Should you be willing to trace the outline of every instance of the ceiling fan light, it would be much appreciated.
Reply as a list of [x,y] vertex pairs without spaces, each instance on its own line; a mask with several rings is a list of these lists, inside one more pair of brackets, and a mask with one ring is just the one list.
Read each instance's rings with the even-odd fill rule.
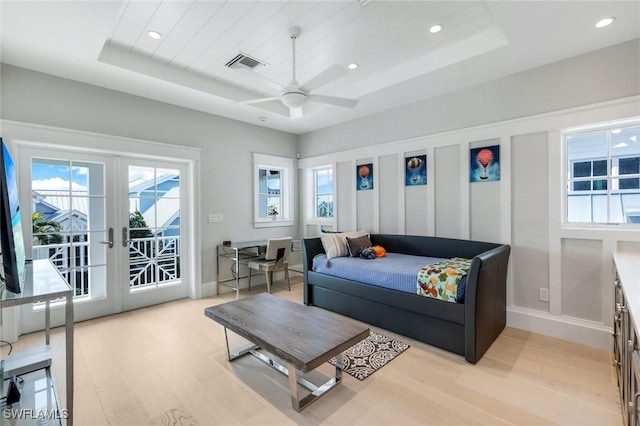
[[305,104],[307,100],[308,96],[306,94],[299,92],[289,92],[283,94],[281,98],[283,104],[289,108],[298,108]]

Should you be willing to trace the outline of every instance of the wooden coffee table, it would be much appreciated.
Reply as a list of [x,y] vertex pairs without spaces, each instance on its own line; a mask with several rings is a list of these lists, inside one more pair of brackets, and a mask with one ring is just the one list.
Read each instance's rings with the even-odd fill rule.
[[[232,361],[246,354],[250,354],[289,377],[289,386],[293,409],[300,411],[342,381],[342,352],[369,336],[369,328],[358,324],[336,314],[313,307],[303,305],[265,293],[206,308],[205,315],[224,326],[228,360]],[[335,377],[320,385],[316,385],[302,377],[298,377],[297,371],[304,373],[310,372],[335,356],[337,360]],[[252,345],[233,352],[229,351],[228,329],[247,339]],[[285,367],[262,352],[257,350],[260,348],[286,362]],[[299,399],[298,384],[309,390],[311,394]]]

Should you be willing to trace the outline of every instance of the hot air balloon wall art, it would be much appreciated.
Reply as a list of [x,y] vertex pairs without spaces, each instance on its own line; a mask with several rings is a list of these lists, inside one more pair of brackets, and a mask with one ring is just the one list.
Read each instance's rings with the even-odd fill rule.
[[470,154],[470,182],[500,181],[500,146],[498,145],[471,149]]
[[405,186],[427,185],[426,165],[426,155],[416,155],[414,156],[407,156],[405,159]]
[[373,189],[374,185],[373,174],[373,164],[369,163],[356,166],[356,170],[357,174],[356,179],[356,184],[357,190],[369,190]]

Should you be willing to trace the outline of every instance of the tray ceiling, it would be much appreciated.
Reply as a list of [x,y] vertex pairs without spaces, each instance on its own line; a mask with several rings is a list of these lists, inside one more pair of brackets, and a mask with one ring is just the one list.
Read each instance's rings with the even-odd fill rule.
[[[304,133],[469,86],[639,37],[640,10],[637,2],[602,2],[366,1],[200,1],[152,0],[148,1],[42,1],[4,1],[0,3],[2,61],[11,64],[289,132]],[[356,63],[360,66],[318,89],[317,94],[360,99],[355,109],[307,103],[304,118],[290,120],[288,110],[278,101],[248,105],[236,101],[279,95],[276,86],[286,86],[292,77],[291,44],[287,29],[295,24],[303,30],[296,42],[296,75],[301,83],[330,67]],[[224,65],[241,52],[267,64],[255,70],[231,69]],[[617,16],[615,24],[599,31],[593,26],[598,19],[608,16]],[[433,35],[429,30],[434,23],[444,25],[443,30]],[[163,35],[159,40],[148,36],[150,29]]]

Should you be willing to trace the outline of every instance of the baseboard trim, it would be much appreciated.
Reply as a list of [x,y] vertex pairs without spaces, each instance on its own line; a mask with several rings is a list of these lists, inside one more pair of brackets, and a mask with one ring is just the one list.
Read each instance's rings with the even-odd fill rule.
[[611,349],[611,328],[598,323],[569,317],[555,316],[548,313],[519,307],[507,307],[507,325],[516,328],[566,340],[592,347],[603,349]]

